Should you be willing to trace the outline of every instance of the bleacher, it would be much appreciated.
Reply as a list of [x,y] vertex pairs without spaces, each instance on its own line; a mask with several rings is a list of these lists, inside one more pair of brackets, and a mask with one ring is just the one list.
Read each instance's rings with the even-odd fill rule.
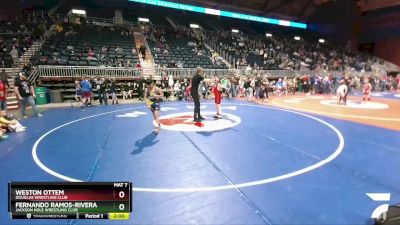
[[[95,26],[88,24],[79,26],[70,24],[61,24],[63,31],[55,34],[44,43],[41,51],[30,59],[34,65],[61,66],[66,66],[97,67],[101,66],[108,67],[117,67],[135,69],[134,67],[139,60],[135,43],[134,37],[130,31],[126,28],[116,26],[108,27]],[[58,73],[58,77],[45,77],[40,79],[38,85],[47,88],[49,92],[57,91],[61,93],[62,101],[73,101],[75,97],[75,89],[74,80],[80,80],[80,77],[66,77]],[[121,88],[129,82],[133,82],[139,78],[123,78],[117,79],[117,96],[122,97]],[[94,98],[97,99],[96,87],[93,83]],[[118,47],[122,51],[115,51]],[[93,54],[90,58],[90,50]],[[100,74],[95,76],[100,78]],[[135,97],[138,93],[133,93]],[[106,51],[101,49],[105,47]],[[135,52],[131,51],[135,48]]]
[[[40,82],[40,87],[47,87],[48,92],[57,91],[61,92],[62,101],[66,102],[75,101],[75,94],[76,92],[75,87],[75,83],[74,85],[75,80],[80,80],[80,78],[70,78],[64,77],[62,78],[56,78],[58,79],[50,78],[42,78]],[[117,88],[116,89],[116,94],[119,99],[123,98],[122,97],[122,92],[123,88],[128,82],[132,83],[139,80],[139,78],[123,78],[119,79],[116,79],[117,83],[116,84]],[[97,89],[95,84],[92,79],[93,95],[94,100],[98,99]],[[138,94],[137,90],[133,90],[133,97],[137,98]]]
[[12,56],[11,58],[10,51],[11,51],[13,46],[17,46],[16,49],[18,51],[18,55],[19,57],[30,47],[32,43],[32,39],[31,35],[27,34],[0,34],[0,59],[1,67],[12,67],[13,63]]
[[[176,36],[173,31],[169,31],[168,35],[165,36],[165,42],[161,43],[158,39],[155,43],[154,40],[148,39],[148,43],[152,53],[154,60],[156,64],[170,68],[176,67],[176,64],[180,64],[184,68],[195,68],[198,66],[208,69],[225,69],[229,68],[224,64],[222,63],[219,65],[214,65],[210,57],[212,53],[205,47],[203,43],[201,44],[202,46],[198,48],[193,45],[199,46],[199,42],[194,38],[190,37],[186,34],[181,33]],[[163,54],[163,49],[164,51],[166,45],[167,47],[168,54]],[[160,48],[160,50],[158,53],[155,49]],[[201,54],[197,53],[201,50]],[[190,42],[192,45],[189,45]]]
[[[82,66],[134,66],[139,60],[137,53],[134,39],[132,35],[121,34],[121,32],[129,32],[123,28],[113,27],[104,27],[88,25],[81,27],[72,29],[72,31],[67,29],[51,38],[44,43],[42,51],[40,54],[35,56],[31,61],[38,65],[59,65]],[[89,49],[91,49],[94,54],[90,60],[89,56]],[[116,52],[115,49],[120,47],[123,52]],[[66,32],[77,32],[74,34],[72,33],[66,36]],[[106,47],[107,51],[102,51],[102,47]],[[67,48],[69,46],[73,47],[73,51]],[[134,47],[136,52],[131,52]]]
[[13,66],[13,61],[10,55],[10,52],[14,46],[18,52],[18,56],[21,57],[28,48],[30,48],[34,40],[38,39],[44,32],[51,25],[52,21],[45,12],[36,13],[32,11],[26,11],[19,15],[15,20],[7,21],[0,21],[0,66],[3,67],[8,68]]
[[[208,35],[208,42],[219,52],[223,51],[229,59],[230,63],[238,64],[238,66],[245,66],[249,65],[253,67],[255,63],[259,69],[268,70],[279,70],[283,69],[298,70],[313,70],[317,68],[321,68],[325,70],[337,70],[342,71],[352,69],[359,71],[371,71],[373,67],[379,64],[379,60],[372,56],[350,50],[348,47],[340,47],[328,42],[322,43],[318,43],[318,39],[307,37],[303,37],[299,40],[294,40],[294,35],[290,34],[279,34],[273,33],[272,37],[265,37],[265,35],[249,35],[242,33],[235,34],[228,31]],[[268,53],[265,57],[255,50],[261,51]]]
[[[209,49],[205,46],[205,42],[228,61],[229,56],[235,63],[245,58],[244,66],[257,64],[259,70],[299,69],[298,65],[302,62],[310,64],[309,68],[314,69],[316,65],[333,65],[338,58],[338,65],[360,66],[368,69],[367,61],[372,57],[354,53],[348,53],[329,44],[322,45],[305,41],[294,41],[292,36],[283,36],[274,34],[273,38],[267,38],[263,35],[250,36],[242,31],[238,34],[233,34],[227,27],[234,27],[232,23],[225,24],[226,31],[210,32],[205,33],[206,41],[198,40],[195,36],[200,37],[197,33],[185,27],[181,22],[178,31],[167,26],[152,26],[151,32],[146,32],[146,39],[156,66],[171,68],[183,68],[184,72],[200,66],[206,69],[229,69],[224,63],[215,62]],[[118,26],[95,26],[89,23],[78,25],[61,23],[58,20],[57,24],[63,27],[61,32],[57,31],[44,43],[40,52],[30,59],[33,65],[59,66],[75,66],[96,68],[100,70],[104,67],[111,67],[123,70],[133,69],[139,61],[133,31],[139,32],[139,27],[133,28]],[[108,75],[98,73],[94,74],[88,73],[83,73],[66,76],[53,72],[53,77],[42,77],[38,84],[52,91],[60,91],[63,96],[63,101],[73,100],[75,94],[74,81],[81,76],[100,77],[107,77]],[[137,79],[136,75],[118,76],[110,73],[110,77],[117,77],[119,87],[123,87],[128,82],[132,82]],[[255,52],[256,49],[272,49],[267,58]],[[166,74],[180,74],[167,70],[160,72],[156,68],[155,75]],[[8,62],[12,61],[9,52],[0,54],[0,57],[6,58]],[[173,16],[175,20],[182,21],[185,15]],[[157,15],[158,20],[166,22],[164,15]],[[199,22],[200,15],[191,20],[192,22]],[[285,64],[285,60],[294,62],[294,64],[281,66]],[[116,47],[122,48],[122,54],[115,51]],[[330,56],[332,49],[338,56]],[[224,24],[216,23],[218,27],[223,27]],[[226,75],[228,70],[219,73]],[[312,62],[304,61],[309,57]],[[168,53],[163,53],[163,49],[167,49]],[[222,50],[229,54],[221,54],[221,50]],[[95,98],[97,98],[96,89],[94,89]],[[119,96],[121,96],[121,90],[117,90]],[[166,40],[161,42],[161,36]],[[249,75],[246,70],[243,74]],[[240,41],[244,44],[239,46]],[[132,52],[133,48],[137,52]],[[212,71],[214,75],[217,71]],[[102,50],[104,46],[106,50]]]

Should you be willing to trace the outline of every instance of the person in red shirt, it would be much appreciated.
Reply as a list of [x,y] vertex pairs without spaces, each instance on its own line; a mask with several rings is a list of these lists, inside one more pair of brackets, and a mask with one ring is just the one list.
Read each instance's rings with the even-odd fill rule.
[[6,83],[2,80],[0,78],[0,109],[5,111],[6,109],[7,111],[7,88]]
[[7,88],[10,88],[10,86],[8,82],[8,77],[5,71],[5,69],[2,69],[2,71],[0,74],[0,109],[2,110],[6,110],[7,108]]
[[88,56],[93,57],[95,56],[95,53],[93,53],[92,49],[89,49],[88,52]]
[[90,60],[97,60],[97,58],[95,58],[95,54],[92,50],[92,49],[89,48],[88,52],[88,56],[87,59]]

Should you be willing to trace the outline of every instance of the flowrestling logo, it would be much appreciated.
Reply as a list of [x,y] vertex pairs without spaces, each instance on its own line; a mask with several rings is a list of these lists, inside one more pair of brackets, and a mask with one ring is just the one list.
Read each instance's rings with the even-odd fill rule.
[[387,212],[389,208],[389,206],[388,202],[390,201],[390,193],[367,193],[365,194],[373,200],[373,201],[382,202],[387,202],[387,204],[384,204],[380,205],[372,212],[371,217],[373,219],[378,219],[380,218],[382,214]]
[[184,112],[165,115],[160,117],[160,123],[162,129],[175,131],[194,132],[209,132],[222,130],[230,128],[236,126],[241,123],[240,117],[228,113],[224,113],[223,117],[219,119],[212,118],[216,113],[209,111],[205,111],[201,114],[207,119],[200,122],[193,122],[193,112]]

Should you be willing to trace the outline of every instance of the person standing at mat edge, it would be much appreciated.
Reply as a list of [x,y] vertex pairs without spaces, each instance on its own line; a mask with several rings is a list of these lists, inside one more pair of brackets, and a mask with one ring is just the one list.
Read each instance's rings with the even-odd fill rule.
[[0,78],[0,110],[7,110],[7,90],[6,85]]
[[2,71],[0,74],[0,109],[3,110],[7,110],[7,88],[10,88],[8,81],[8,77],[5,71],[5,69],[2,69]]
[[341,79],[340,84],[340,85],[337,90],[337,101],[338,105],[339,103],[340,105],[343,100],[344,105],[346,105],[347,99],[348,87],[343,79],[342,81]]
[[8,76],[6,72],[5,73],[5,69],[2,69],[2,72],[0,74],[0,80],[7,85],[7,88],[11,88],[10,87],[8,80]]
[[81,107],[82,109],[84,105],[89,106],[91,106],[91,94],[92,88],[91,84],[87,78],[88,77],[83,77],[82,81],[81,82],[81,87],[83,96],[82,105],[81,103]]
[[201,122],[199,121],[206,119],[202,117],[200,113],[200,100],[198,90],[200,84],[204,79],[203,74],[204,76],[204,72],[203,68],[199,67],[196,68],[196,73],[193,77],[191,83],[191,93],[194,103],[194,121],[197,122]]
[[214,97],[216,108],[216,115],[213,117],[217,119],[223,118],[222,117],[222,111],[221,107],[222,93],[223,86],[220,81],[218,77],[215,77],[214,84],[212,88],[212,92],[214,93]]
[[20,111],[21,117],[26,118],[27,118],[27,116],[25,112],[27,103],[31,106],[34,113],[37,117],[41,117],[42,116],[39,112],[34,100],[36,97],[33,86],[31,84],[27,79],[21,72],[19,75],[19,79],[16,79],[14,86],[15,86],[15,93],[20,103]]

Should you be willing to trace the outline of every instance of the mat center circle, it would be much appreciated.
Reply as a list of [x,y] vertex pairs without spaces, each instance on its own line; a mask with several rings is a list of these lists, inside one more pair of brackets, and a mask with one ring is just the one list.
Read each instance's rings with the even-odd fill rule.
[[385,109],[389,108],[389,105],[383,103],[373,102],[366,101],[366,102],[350,100],[347,101],[346,105],[339,105],[337,102],[337,100],[323,100],[319,102],[324,105],[340,107],[352,108],[363,109]]
[[[272,107],[248,104],[237,104],[233,103],[232,105],[244,107],[261,108],[286,112],[294,114],[314,120],[324,125],[335,133],[339,142],[335,150],[327,156],[309,165],[305,164],[304,167],[298,168],[288,171],[266,178],[260,178],[250,181],[244,181],[233,184],[233,183],[214,186],[215,185],[174,187],[136,187],[132,188],[133,191],[144,192],[196,192],[224,190],[248,187],[275,182],[304,174],[323,166],[335,159],[343,151],[344,145],[344,139],[342,133],[337,128],[325,121],[316,117],[302,113],[289,110]],[[35,162],[38,166],[46,172],[65,181],[80,182],[83,181],[57,172],[45,165],[38,157],[37,153],[40,142],[52,133],[67,126],[86,120],[96,118],[100,116],[109,115],[118,112],[141,108],[137,107],[135,108],[121,109],[92,115],[68,122],[48,131],[39,138],[35,143],[32,149],[32,155]],[[211,128],[212,121],[210,115],[214,115],[215,112],[209,112],[203,111],[202,114],[206,119],[206,123],[210,126],[209,131],[229,128],[238,125],[241,121],[240,117],[224,112],[225,120],[229,121],[230,125],[223,125],[228,122],[221,120],[220,128]],[[184,116],[189,120],[192,113],[190,112],[181,112],[162,116],[161,119],[169,119]],[[195,127],[197,126],[192,124],[191,126]],[[203,132],[207,130],[199,130]],[[162,126],[166,126],[164,123]]]
[[207,111],[203,111],[202,115],[206,118],[200,122],[193,122],[193,112],[183,112],[170,114],[161,116],[159,120],[160,120],[161,128],[167,130],[175,131],[194,132],[209,132],[222,130],[230,128],[236,126],[241,123],[241,118],[237,116],[232,114],[226,113],[220,118],[214,118],[215,112]]

